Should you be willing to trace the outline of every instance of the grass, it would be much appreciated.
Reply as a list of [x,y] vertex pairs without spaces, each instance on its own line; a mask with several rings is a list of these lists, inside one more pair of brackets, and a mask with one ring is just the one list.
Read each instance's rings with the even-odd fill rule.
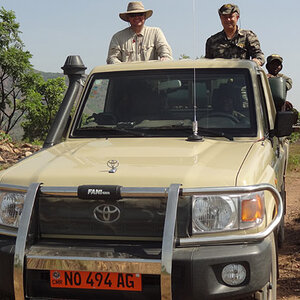
[[291,139],[289,155],[288,168],[287,168],[289,172],[293,171],[294,172],[300,172],[300,133],[298,132],[296,132],[292,134]]

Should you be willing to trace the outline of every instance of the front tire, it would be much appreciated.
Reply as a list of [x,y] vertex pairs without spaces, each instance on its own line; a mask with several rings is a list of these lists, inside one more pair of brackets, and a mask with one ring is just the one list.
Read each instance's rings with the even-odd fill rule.
[[281,249],[283,246],[285,238],[285,222],[286,206],[286,196],[285,185],[285,181],[284,179],[282,186],[281,192],[280,193],[282,198],[283,204],[283,209],[284,209],[282,218],[279,224],[278,231],[278,235],[277,239],[278,243],[278,247]]
[[277,296],[277,258],[276,243],[274,235],[274,233],[272,233],[272,238],[271,236],[272,243],[271,248],[272,246],[272,260],[270,272],[270,278],[268,283],[259,291],[255,293],[255,299],[258,300],[276,300]]

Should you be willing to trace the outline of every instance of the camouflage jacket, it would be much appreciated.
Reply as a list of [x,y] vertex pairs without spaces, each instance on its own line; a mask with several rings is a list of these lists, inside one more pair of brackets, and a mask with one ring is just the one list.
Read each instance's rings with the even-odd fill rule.
[[247,59],[254,58],[258,59],[261,63],[262,66],[265,61],[264,55],[260,47],[260,44],[256,35],[252,31],[248,30],[238,29],[234,37],[230,41],[227,37],[224,30],[214,35],[207,39],[206,44],[206,51],[205,58],[226,58],[228,59],[233,58]]

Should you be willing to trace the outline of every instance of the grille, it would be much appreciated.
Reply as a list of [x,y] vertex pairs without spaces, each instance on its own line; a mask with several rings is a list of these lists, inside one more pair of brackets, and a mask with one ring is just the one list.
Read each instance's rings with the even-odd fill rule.
[[[39,216],[40,232],[42,237],[65,237],[80,239],[86,239],[90,238],[95,239],[156,240],[162,240],[166,208],[166,198],[124,198],[114,202],[109,202],[101,200],[84,200],[76,198],[64,197],[43,196],[39,198]],[[178,203],[177,226],[177,235],[181,237],[185,237],[189,235],[190,221],[190,202],[189,198],[180,198]]]

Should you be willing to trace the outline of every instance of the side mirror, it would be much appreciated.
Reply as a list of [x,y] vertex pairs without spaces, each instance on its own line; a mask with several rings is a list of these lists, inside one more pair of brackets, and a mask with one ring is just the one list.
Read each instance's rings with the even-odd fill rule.
[[274,132],[274,136],[280,137],[289,136],[293,132],[293,128],[294,120],[295,119],[293,111],[278,111],[276,115]]
[[286,88],[286,81],[284,78],[280,77],[271,77],[270,79],[269,77],[269,82],[273,98],[275,105],[277,111],[280,110],[286,99],[286,93],[287,95]]

